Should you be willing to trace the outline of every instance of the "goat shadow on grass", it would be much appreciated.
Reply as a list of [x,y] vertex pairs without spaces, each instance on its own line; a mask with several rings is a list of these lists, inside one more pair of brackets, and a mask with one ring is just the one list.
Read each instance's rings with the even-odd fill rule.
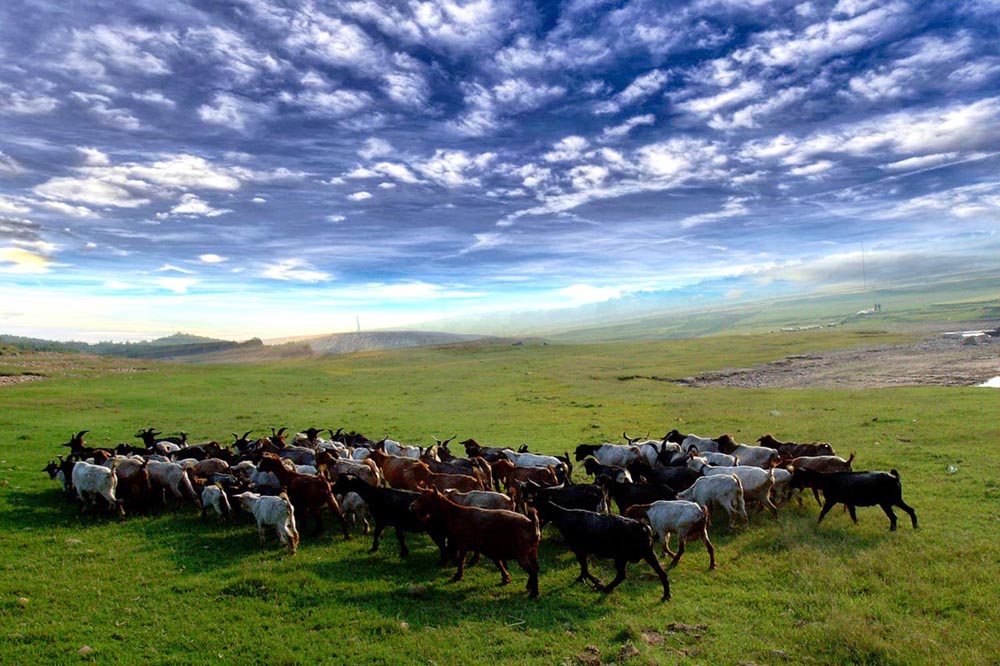
[[5,524],[16,530],[48,530],[54,528],[69,528],[85,530],[118,522],[116,514],[91,508],[86,513],[80,514],[80,505],[66,498],[62,490],[54,488],[39,492],[32,492],[13,490],[5,490],[0,493],[3,503],[10,507]]
[[748,552],[769,556],[773,554],[783,552],[788,548],[807,544],[810,549],[829,553],[839,551],[855,553],[878,548],[885,544],[891,534],[888,529],[888,521],[878,507],[874,507],[876,513],[871,514],[872,521],[883,520],[876,530],[873,522],[865,521],[864,508],[858,508],[860,525],[855,525],[846,514],[833,516],[833,511],[822,524],[816,525],[816,514],[805,516],[780,516],[776,525],[778,534],[771,530],[748,531],[740,540],[739,547]]

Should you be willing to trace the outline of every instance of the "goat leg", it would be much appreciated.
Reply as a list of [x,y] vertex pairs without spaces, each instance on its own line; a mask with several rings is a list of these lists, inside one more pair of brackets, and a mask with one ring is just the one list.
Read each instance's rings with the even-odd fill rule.
[[511,577],[509,572],[506,566],[504,561],[500,559],[493,559],[493,561],[497,567],[501,574],[501,582],[500,586],[505,586],[511,582]]
[[918,529],[918,523],[916,514],[914,509],[908,505],[900,499],[894,504],[899,507],[910,516],[913,529]]
[[671,553],[672,559],[671,563],[668,568],[676,567],[685,551],[686,547],[685,539],[679,536],[678,539],[679,541],[678,550],[676,554]]
[[890,520],[890,531],[895,531],[897,528],[897,518],[896,514],[892,510],[892,505],[888,503],[886,503],[879,505],[882,509],[889,518]]
[[700,538],[704,541],[710,557],[710,565],[709,569],[713,571],[716,567],[715,549],[709,538],[707,528],[702,534]]
[[457,552],[457,569],[450,582],[456,582],[461,580],[464,574],[465,558],[466,560],[467,551],[459,549]]
[[[598,588],[605,594],[611,593],[621,582],[625,580],[627,571],[627,560],[619,557],[620,558],[615,558],[616,576],[608,585]],[[655,556],[653,558],[655,561]]]
[[395,531],[399,545],[400,549],[400,558],[407,558],[409,555],[409,550],[405,540],[405,536],[404,531],[401,526],[396,526]]
[[586,553],[577,553],[577,558],[581,567],[581,571],[575,582],[587,582],[593,585],[596,589],[601,590],[603,587],[603,583],[597,578],[590,574],[588,566],[588,557]]
[[378,551],[379,547],[379,541],[382,533],[386,526],[384,523],[376,522],[374,533],[373,543],[368,553],[372,554]]

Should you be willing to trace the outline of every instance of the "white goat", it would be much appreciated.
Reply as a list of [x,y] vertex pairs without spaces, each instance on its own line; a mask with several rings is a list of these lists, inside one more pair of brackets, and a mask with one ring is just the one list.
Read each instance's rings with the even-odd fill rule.
[[563,462],[553,456],[530,453],[521,453],[508,449],[504,449],[503,453],[507,458],[511,462],[517,467],[532,467],[543,468],[551,465],[558,469],[564,469]]
[[371,518],[371,514],[367,504],[356,492],[349,492],[336,497],[336,498],[346,519],[352,527],[357,523],[359,518],[363,526],[363,534],[368,534],[370,529],[369,518]]
[[117,465],[117,459],[110,468],[81,461],[74,465],[72,473],[72,483],[82,504],[81,513],[85,510],[88,504],[92,502],[96,503],[96,496],[104,497],[109,507],[118,512],[120,518],[124,518],[124,510],[122,504],[116,497],[117,479],[115,472]]
[[290,554],[295,554],[299,543],[299,534],[295,523],[293,506],[284,492],[277,496],[264,496],[249,492],[245,492],[233,496],[240,502],[241,509],[252,514],[256,521],[262,549],[265,542],[267,527],[274,527],[281,543],[288,547]]
[[718,439],[718,450],[737,457],[741,466],[750,466],[767,469],[776,465],[780,462],[780,455],[776,450],[763,446],[750,446],[738,443],[727,433]]
[[724,467],[732,467],[736,466],[740,463],[737,457],[727,454],[711,452],[698,452],[694,449],[690,451],[689,455],[703,458],[709,465]]
[[419,458],[422,452],[419,447],[404,445],[397,441],[386,438],[382,443],[383,449],[387,454],[403,457],[414,458]]
[[738,476],[732,475],[715,475],[700,478],[688,489],[677,494],[677,499],[690,501],[705,507],[712,505],[720,506],[729,516],[730,524],[733,524],[734,515],[741,516],[745,523],[749,522],[746,510],[742,485]]
[[151,483],[158,488],[167,490],[179,501],[191,499],[197,504],[199,500],[193,487],[187,470],[179,463],[151,461],[147,465],[147,470]]
[[267,494],[277,494],[281,487],[280,482],[275,474],[271,472],[260,472],[253,463],[249,461],[243,461],[232,467],[231,471],[245,482],[249,483],[254,490],[263,491]]
[[210,507],[216,513],[220,520],[228,520],[232,518],[232,513],[228,498],[222,488],[219,484],[213,484],[204,486],[201,497],[202,507],[202,518],[205,519],[207,515],[207,511]]
[[575,457],[577,461],[582,461],[589,455],[594,457],[600,464],[625,467],[639,460],[644,460],[645,457],[639,447],[631,445],[620,445],[605,443],[598,445],[591,445],[581,444],[576,448]]
[[707,464],[703,458],[696,457],[689,460],[688,466],[705,476],[722,475],[736,475],[740,480],[745,500],[757,502],[777,516],[777,508],[773,503],[770,497],[770,492],[774,484],[775,477],[772,468],[766,471],[758,467],[740,465],[733,467],[714,467]]
[[[709,539],[707,529],[708,515],[706,510],[696,503],[682,500],[668,501],[664,500],[646,504],[634,505],[626,511],[625,517],[642,520],[650,525],[654,533],[663,544],[664,552],[673,558],[670,568],[676,566],[684,553],[686,541],[697,540],[704,541],[710,557],[710,569],[716,568],[714,547]],[[669,548],[670,535],[675,533],[678,537],[678,550],[676,554]]]
[[476,507],[486,509],[515,511],[515,503],[511,496],[503,493],[488,491],[471,491],[462,493],[452,489],[444,490],[444,495],[449,499],[459,505]]

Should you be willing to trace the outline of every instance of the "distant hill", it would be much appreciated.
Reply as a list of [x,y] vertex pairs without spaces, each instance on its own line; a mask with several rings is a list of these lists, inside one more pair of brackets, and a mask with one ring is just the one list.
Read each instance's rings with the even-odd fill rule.
[[278,360],[385,350],[456,344],[482,340],[491,341],[496,339],[487,336],[414,331],[375,331],[356,333],[344,333],[268,341],[267,345],[256,337],[241,343],[181,333],[147,341],[118,343],[114,342],[87,343],[77,341],[63,342],[9,335],[0,335],[0,343],[8,344],[24,349],[102,355],[111,355],[137,359],[177,361],[191,363],[264,363]]
[[481,335],[443,333],[439,332],[407,331],[372,331],[370,332],[355,332],[334,334],[300,339],[299,342],[307,343],[316,354],[323,355],[347,354],[360,352],[455,344],[477,340],[489,339]]
[[228,341],[181,333],[177,333],[169,336],[148,341],[132,342],[107,342],[89,343],[77,341],[59,342],[35,338],[7,335],[0,335],[0,342],[9,344],[22,348],[40,351],[75,352],[99,355],[110,355],[146,359],[176,359],[189,356],[234,349],[259,347],[263,345],[262,341],[256,338],[243,342]]

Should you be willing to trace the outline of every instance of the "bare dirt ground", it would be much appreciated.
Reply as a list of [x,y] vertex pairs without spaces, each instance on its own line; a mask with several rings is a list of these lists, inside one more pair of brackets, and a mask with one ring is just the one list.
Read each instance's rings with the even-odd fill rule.
[[[724,386],[740,388],[873,388],[904,386],[974,386],[1000,374],[1000,339],[985,336],[970,338],[944,335],[938,331],[928,332],[931,336],[914,343],[849,349],[798,355],[750,368],[731,368],[684,379],[682,383],[694,386]],[[994,323],[981,328],[996,328]],[[965,331],[978,328],[973,324]]]

